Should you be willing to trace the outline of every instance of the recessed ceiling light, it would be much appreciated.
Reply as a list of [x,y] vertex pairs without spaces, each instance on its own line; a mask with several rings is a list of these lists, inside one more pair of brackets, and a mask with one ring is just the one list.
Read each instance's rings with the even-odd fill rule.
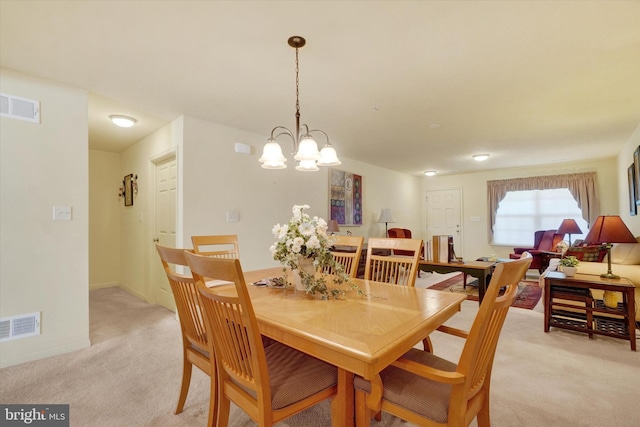
[[114,124],[120,127],[126,127],[124,128],[132,127],[137,121],[137,120],[131,117],[120,115],[110,115],[109,117]]
[[477,154],[472,156],[474,160],[479,161],[484,161],[488,159],[489,158],[489,154]]
[[427,176],[434,176],[436,173],[436,171],[426,171],[423,173]]
[[432,124],[431,124],[428,126],[432,129],[436,129],[441,127],[441,125],[434,123]]

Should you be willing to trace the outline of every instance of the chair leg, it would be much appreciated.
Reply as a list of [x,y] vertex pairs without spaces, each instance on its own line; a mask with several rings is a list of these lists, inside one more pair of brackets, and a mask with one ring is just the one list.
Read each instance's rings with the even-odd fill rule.
[[218,405],[216,396],[218,395],[217,372],[214,366],[210,375],[210,399],[209,406],[208,423],[207,425],[212,427],[219,424],[217,419]]
[[433,346],[432,341],[431,341],[429,336],[428,336],[422,340],[423,344],[423,348],[425,352],[432,353],[433,353]]
[[182,381],[178,403],[174,414],[178,414],[182,412],[186,399],[189,390],[192,373],[192,369],[193,365],[187,360],[187,356],[186,351],[183,351],[183,372]]
[[477,415],[477,423],[478,427],[490,427],[490,410],[489,401],[487,398],[484,403],[480,409]]
[[355,402],[356,427],[370,427],[371,412],[366,404],[366,393],[360,390],[356,390],[355,397],[356,397]]
[[219,395],[217,401],[217,413],[216,424],[212,424],[208,427],[227,427],[229,418],[230,408],[230,401],[224,394],[221,386],[219,384],[218,389],[218,393]]

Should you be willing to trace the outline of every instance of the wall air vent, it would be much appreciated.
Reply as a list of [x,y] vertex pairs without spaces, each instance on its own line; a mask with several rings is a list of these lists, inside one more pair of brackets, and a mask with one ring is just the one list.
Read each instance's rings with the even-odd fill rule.
[[36,335],[40,335],[41,324],[40,321],[40,312],[30,314],[7,317],[0,319],[0,342],[3,342]]
[[39,101],[15,96],[2,93],[0,93],[0,116],[29,121],[36,123],[40,123],[40,105]]

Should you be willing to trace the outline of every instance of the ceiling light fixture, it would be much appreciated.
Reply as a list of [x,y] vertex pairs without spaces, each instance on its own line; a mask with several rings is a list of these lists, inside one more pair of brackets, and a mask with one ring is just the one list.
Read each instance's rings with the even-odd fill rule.
[[[276,139],[282,135],[288,135],[293,141],[294,159],[300,161],[295,170],[304,171],[318,171],[318,166],[336,166],[341,164],[334,149],[330,144],[328,135],[324,131],[317,129],[310,130],[307,124],[300,125],[299,80],[299,69],[298,52],[306,43],[305,38],[298,36],[293,36],[288,39],[288,44],[295,49],[296,99],[296,124],[295,133],[282,126],[277,126],[271,131],[271,135],[264,147],[262,156],[259,160],[262,164],[262,168],[269,169],[284,169],[286,160]],[[326,146],[319,152],[317,144],[311,135],[312,131],[322,133],[326,139]]]
[[490,155],[488,154],[477,154],[472,156],[472,158],[476,161],[484,161],[488,159]]
[[109,117],[114,124],[120,127],[129,128],[127,127],[132,127],[137,121],[137,120],[131,117],[126,116],[122,115],[110,115]]
[[427,176],[434,176],[436,173],[437,172],[432,170],[430,171],[426,171],[423,173]]

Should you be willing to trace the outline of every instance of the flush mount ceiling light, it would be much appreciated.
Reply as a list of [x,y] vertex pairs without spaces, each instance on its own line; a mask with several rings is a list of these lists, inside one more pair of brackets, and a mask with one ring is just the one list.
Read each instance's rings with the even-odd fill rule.
[[[305,38],[298,36],[293,36],[288,39],[288,44],[295,49],[296,98],[296,111],[295,115],[296,121],[295,133],[282,126],[277,126],[271,131],[271,135],[264,147],[262,156],[259,160],[262,164],[262,168],[269,169],[284,169],[286,160],[276,139],[283,135],[288,135],[293,142],[294,159],[299,161],[296,171],[319,171],[318,166],[336,166],[341,164],[334,149],[330,144],[328,135],[324,131],[317,129],[310,130],[307,124],[300,125],[299,80],[299,66],[298,55],[299,51],[306,43]],[[311,133],[322,133],[326,139],[326,144],[320,152],[316,142],[312,137]]]
[[488,154],[477,154],[472,156],[472,158],[476,161],[484,161],[488,159],[490,155]]
[[124,128],[132,127],[137,121],[137,120],[131,117],[126,116],[122,115],[110,115],[109,117],[114,124],[120,127],[126,127]]
[[436,171],[426,171],[423,173],[427,176],[434,176],[436,173]]

